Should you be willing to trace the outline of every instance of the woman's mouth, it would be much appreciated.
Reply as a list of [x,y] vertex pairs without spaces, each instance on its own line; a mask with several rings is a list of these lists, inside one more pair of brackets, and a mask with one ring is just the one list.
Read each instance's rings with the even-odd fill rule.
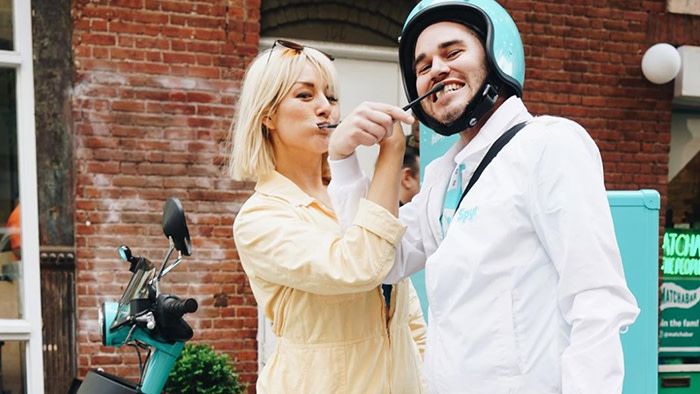
[[437,102],[440,98],[447,94],[455,91],[460,89],[465,86],[463,85],[465,84],[455,83],[448,83],[450,84],[445,84],[445,88],[437,92],[433,95],[432,100],[433,103]]

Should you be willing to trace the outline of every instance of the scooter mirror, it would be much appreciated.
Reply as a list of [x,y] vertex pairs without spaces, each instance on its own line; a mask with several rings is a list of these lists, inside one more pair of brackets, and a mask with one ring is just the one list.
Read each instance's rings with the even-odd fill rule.
[[191,256],[191,242],[189,233],[186,222],[184,210],[181,203],[177,198],[171,197],[166,202],[164,208],[162,225],[164,234],[173,240],[174,247],[185,256]]

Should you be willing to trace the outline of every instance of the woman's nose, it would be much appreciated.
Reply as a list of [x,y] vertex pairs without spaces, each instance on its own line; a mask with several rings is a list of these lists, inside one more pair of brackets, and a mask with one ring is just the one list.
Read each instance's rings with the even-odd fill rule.
[[332,108],[332,106],[328,98],[324,95],[319,95],[320,97],[318,101],[317,112],[318,116],[326,116],[330,115]]

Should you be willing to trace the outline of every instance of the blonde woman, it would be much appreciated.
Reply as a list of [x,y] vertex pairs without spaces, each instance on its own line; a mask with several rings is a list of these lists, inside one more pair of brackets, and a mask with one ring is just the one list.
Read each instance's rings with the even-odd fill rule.
[[396,121],[411,123],[414,118],[395,106],[365,102],[338,124],[335,132],[352,132],[359,143],[369,145],[382,141],[373,179],[366,197],[359,202],[352,224],[342,229],[333,210],[323,177],[331,125],[339,121],[339,108],[337,103],[335,70],[330,57],[317,50],[279,39],[272,48],[262,53],[252,62],[245,76],[232,135],[231,176],[236,179],[256,181],[255,192],[241,208],[234,225],[234,237],[241,262],[250,282],[256,300],[270,320],[277,339],[276,348],[258,378],[257,393],[421,393],[418,347],[411,337],[409,315],[410,284],[405,283],[395,286],[390,307],[386,307],[380,284],[393,265],[395,248],[404,230],[397,220],[398,184],[404,146],[403,134],[391,131]]

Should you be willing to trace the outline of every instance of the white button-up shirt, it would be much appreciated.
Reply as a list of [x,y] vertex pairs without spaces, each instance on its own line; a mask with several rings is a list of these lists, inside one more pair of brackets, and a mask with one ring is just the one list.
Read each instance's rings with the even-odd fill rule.
[[[426,286],[430,309],[424,372],[431,393],[607,394],[621,392],[624,370],[620,331],[634,322],[640,310],[626,284],[604,185],[602,162],[594,141],[581,126],[567,119],[545,116],[532,118],[519,98],[512,97],[502,104],[468,145],[460,141],[444,155],[428,165],[420,193],[400,210],[400,218],[407,230],[397,251],[397,262],[385,281],[394,282],[425,267]],[[447,183],[456,164],[464,163],[464,186],[491,145],[504,132],[521,121],[530,121],[499,153],[461,203],[444,238],[439,223]],[[367,183],[354,156],[331,163],[332,180],[329,190],[336,210],[344,221],[354,210],[358,199],[366,192]]]

